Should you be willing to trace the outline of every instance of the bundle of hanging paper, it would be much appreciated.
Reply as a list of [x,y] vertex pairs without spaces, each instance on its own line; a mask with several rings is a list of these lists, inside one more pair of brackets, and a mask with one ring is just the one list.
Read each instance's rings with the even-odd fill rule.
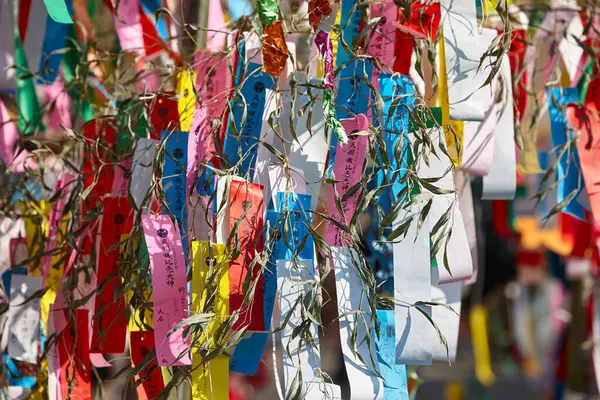
[[[457,356],[462,290],[477,281],[478,249],[471,180],[482,181],[481,199],[492,200],[494,225],[501,236],[517,237],[523,253],[549,249],[561,255],[588,260],[573,267],[577,276],[588,276],[595,221],[600,221],[597,156],[600,129],[596,53],[600,25],[594,10],[559,1],[540,6],[491,0],[443,0],[425,3],[407,0],[258,0],[254,7],[242,0],[182,2],[154,0],[43,0],[46,7],[23,0],[1,0],[0,15],[0,155],[4,163],[1,183],[0,264],[4,293],[2,316],[3,383],[12,398],[86,399],[101,395],[91,387],[100,371],[124,354],[132,364],[115,375],[134,384],[141,399],[164,393],[199,399],[234,399],[234,373],[254,375],[263,368],[281,398],[322,399],[409,399],[406,366],[424,366],[435,360],[453,362]],[[493,382],[486,329],[486,309],[478,299],[470,311],[477,378],[484,384]],[[330,367],[339,353],[343,355],[343,368]],[[583,240],[588,244],[578,253],[573,249]]]

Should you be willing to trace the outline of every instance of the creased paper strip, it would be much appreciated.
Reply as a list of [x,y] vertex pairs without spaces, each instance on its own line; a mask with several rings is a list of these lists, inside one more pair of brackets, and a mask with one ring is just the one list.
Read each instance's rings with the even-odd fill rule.
[[482,121],[484,117],[484,103],[483,92],[477,89],[485,82],[485,76],[477,73],[479,61],[486,50],[479,44],[475,2],[468,0],[442,0],[440,3],[442,11],[442,20],[444,36],[445,54],[450,112],[450,118],[454,120],[475,121]]
[[[383,399],[384,386],[382,380],[379,376],[376,361],[375,340],[371,340],[370,344],[365,340],[368,328],[372,339],[375,339],[374,322],[375,316],[371,315],[367,293],[358,272],[358,255],[354,250],[347,247],[331,247],[331,254],[332,267],[335,272],[339,319],[341,345],[348,378],[350,384],[351,400],[375,399]],[[354,354],[359,353],[364,363]]]
[[396,331],[396,363],[410,365],[430,365],[432,360],[432,346],[436,339],[435,332],[426,316],[432,316],[431,306],[425,305],[412,306],[419,301],[427,302],[431,301],[431,274],[429,232],[425,228],[417,232],[417,220],[422,206],[416,205],[409,210],[402,213],[394,223],[394,229],[412,219],[405,237],[397,243],[393,244],[395,317]]
[[514,130],[514,118],[512,86],[512,78],[508,56],[504,55],[500,71],[500,78],[504,96],[496,106],[497,122],[495,138],[494,153],[492,164],[489,174],[483,178],[483,188],[482,199],[487,200],[514,199],[516,188],[516,160]]
[[132,175],[130,181],[130,192],[135,202],[138,209],[140,209],[151,185],[153,172],[154,171],[153,164],[156,155],[158,142],[157,140],[144,138],[140,138],[136,144],[133,159]]
[[36,298],[30,299],[36,292],[42,289],[42,277],[13,274],[10,291],[10,298],[9,319],[6,326],[9,328],[8,347],[7,345],[8,354],[11,358],[35,364],[38,362],[38,348],[40,340],[40,299]]

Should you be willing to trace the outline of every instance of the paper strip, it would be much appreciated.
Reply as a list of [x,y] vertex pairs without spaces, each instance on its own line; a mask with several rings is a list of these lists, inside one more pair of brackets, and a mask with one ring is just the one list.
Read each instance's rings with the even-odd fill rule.
[[143,54],[145,49],[144,40],[144,35],[141,24],[140,5],[138,1],[134,0],[120,0],[114,11],[114,19],[115,27],[119,40],[122,49],[128,51],[132,51],[138,54]]
[[514,198],[516,187],[516,160],[514,130],[515,119],[514,118],[512,84],[512,76],[508,56],[504,55],[500,71],[500,81],[497,85],[502,85],[504,96],[502,100],[497,104],[496,109],[497,120],[493,159],[489,174],[483,178],[483,188],[482,199],[486,200],[497,199],[497,200],[504,199],[508,200]]
[[[153,330],[143,331],[130,331],[130,352],[132,364],[134,367],[142,363],[148,353],[155,349],[155,340]],[[162,377],[156,361],[156,359],[152,359],[139,374],[144,392],[148,399],[156,398],[164,388]]]
[[7,350],[10,358],[34,364],[38,363],[38,347],[40,344],[40,298],[31,298],[36,292],[42,289],[42,281],[41,277],[21,275],[13,275],[10,290],[10,300],[9,317],[6,325],[9,334]]
[[44,0],[44,3],[48,12],[48,13],[53,20],[59,23],[66,24],[72,24],[74,20],[72,20],[65,0]]
[[[358,271],[359,265],[358,255],[354,250],[347,247],[331,247],[331,264],[336,276],[336,285],[339,319],[341,345],[351,393],[351,400],[374,399],[383,399],[384,393],[383,381],[378,374],[375,347],[374,317],[372,314],[366,290]],[[367,328],[370,332],[371,341],[367,343]]]
[[[180,231],[181,237],[185,240],[187,237],[187,214],[185,185],[186,181],[188,137],[188,133],[179,131],[170,132],[168,131],[162,131],[162,143],[166,142],[163,169],[162,185],[165,196],[165,200],[166,204],[175,218]],[[184,259],[187,259],[187,245],[184,248]],[[167,214],[166,207],[162,213]]]
[[103,212],[97,247],[98,252],[97,263],[97,285],[103,285],[103,289],[96,295],[93,320],[91,349],[92,353],[115,354],[121,354],[125,351],[127,322],[125,312],[125,305],[123,297],[115,297],[121,290],[122,283],[119,271],[120,253],[118,246],[114,248],[121,240],[121,236],[130,232],[133,221],[133,212],[126,198],[106,198],[104,202]]
[[560,156],[557,173],[556,181],[558,182],[557,195],[557,203],[561,203],[570,197],[571,199],[561,210],[579,219],[586,220],[585,209],[580,202],[575,199],[578,197],[586,197],[586,191],[584,185],[577,148],[571,149],[564,148],[567,142],[575,139],[571,131],[567,132],[567,128],[565,119],[566,115],[566,106],[570,103],[579,103],[579,94],[577,88],[566,88],[564,89],[556,88],[554,89],[548,89],[548,102],[551,125],[553,145],[556,149],[556,156]]
[[396,363],[395,319],[393,310],[377,310],[377,314],[379,321],[378,356],[378,363],[380,372],[384,380],[384,400],[409,400],[406,370],[404,365]]
[[[224,144],[224,153],[226,157],[226,166],[234,167],[238,176],[253,178],[257,154],[267,93],[266,89],[273,90],[274,86],[273,79],[267,74],[262,72],[262,65],[250,63],[247,69],[246,78],[240,92],[245,101],[238,97],[234,98],[228,126]],[[243,126],[241,123],[245,114],[245,121]]]
[[90,378],[89,337],[88,325],[89,311],[82,309],[77,309],[73,315],[74,321],[70,319],[58,342],[58,350],[60,358],[61,368],[60,372],[62,397],[64,399],[76,399],[87,400],[92,398]]
[[195,72],[186,71],[182,71],[177,74],[177,93],[179,97],[178,104],[178,109],[180,121],[180,130],[189,133],[195,108],[196,99],[194,91],[194,85],[196,81],[196,76]]
[[167,337],[169,331],[188,317],[187,313],[188,305],[188,295],[185,263],[181,238],[178,230],[167,215],[158,216],[141,216],[152,272],[154,312],[155,344],[159,366],[191,365],[190,354],[186,351],[190,344],[190,339],[183,336],[183,329],[179,329]]
[[397,243],[393,244],[395,317],[396,331],[396,363],[410,365],[430,365],[432,360],[432,347],[437,339],[434,330],[426,316],[432,317],[431,305],[413,305],[417,302],[431,302],[431,274],[429,233],[427,229],[417,230],[417,219],[423,205],[417,205],[410,209],[403,212],[394,223],[394,229],[411,220],[405,237]]
[[[432,302],[441,304],[436,306],[431,306],[432,318],[444,339],[444,344],[439,339],[432,343],[432,359],[438,361],[455,362],[456,358],[459,332],[461,306],[462,286],[462,282],[456,282],[445,284],[436,284],[439,280],[438,274],[440,267],[436,268],[432,268],[432,283],[431,292]],[[449,306],[451,310],[447,308],[443,305]]]
[[154,161],[157,151],[158,141],[153,139],[141,138],[137,141],[133,157],[133,164],[130,182],[130,192],[134,200],[138,210],[140,210],[145,200],[152,183],[152,178],[154,170]]
[[[358,114],[356,118],[341,120],[342,124],[349,137],[349,143],[345,145],[338,141],[333,167],[335,179],[342,182],[338,184],[334,184],[334,188],[329,191],[328,211],[332,219],[347,226],[355,215],[359,194],[359,190],[343,202],[341,200],[350,189],[360,182],[369,139],[367,135],[368,131],[368,120],[364,114]],[[347,245],[350,239],[333,223],[328,221],[324,237],[325,242],[332,246],[340,246]],[[335,191],[342,205],[343,215],[338,211]]]
[[[239,330],[245,327],[250,331],[265,331],[263,299],[264,301],[264,279],[260,271],[260,265],[256,263],[254,257],[263,250],[263,210],[263,186],[234,180],[231,182],[228,201],[229,205],[228,213],[229,225],[228,237],[235,228],[239,239],[232,241],[232,248],[239,246],[240,251],[238,256],[230,262],[229,276],[230,282],[230,313],[238,312],[238,318],[233,327],[234,330]],[[244,304],[246,279],[250,279],[249,287],[254,286],[254,296],[250,300],[250,304]]]
[[[193,260],[192,267],[192,312],[197,313],[211,312],[215,314],[214,320],[210,323],[201,337],[200,345],[209,352],[215,351],[218,345],[224,343],[226,337],[216,337],[221,324],[225,323],[229,315],[229,278],[226,246],[221,244],[213,244],[209,252],[209,242],[199,241],[192,241],[192,248]],[[220,354],[207,362],[198,351],[192,350],[192,399],[209,400],[229,399],[229,359],[225,354]],[[212,302],[212,309],[207,309],[206,303],[213,293],[218,293]],[[207,282],[213,282],[212,286],[207,286]]]
[[484,117],[484,92],[478,90],[484,82],[486,77],[484,73],[478,73],[479,62],[486,50],[478,37],[478,32],[475,3],[468,0],[444,0],[440,2],[442,13],[442,21],[444,36],[445,55],[448,87],[448,94],[450,110],[450,118],[454,120],[473,121],[482,121]]

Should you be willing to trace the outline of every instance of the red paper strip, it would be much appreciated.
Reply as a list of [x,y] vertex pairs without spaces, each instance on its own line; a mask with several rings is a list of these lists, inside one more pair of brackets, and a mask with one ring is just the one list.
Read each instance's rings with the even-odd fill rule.
[[[140,365],[148,353],[155,349],[154,331],[150,330],[148,331],[134,331],[130,332],[130,348],[131,358],[133,366]],[[139,374],[147,398],[151,399],[156,397],[164,389],[164,385],[162,375],[155,359],[153,359]]]
[[[230,262],[229,276],[230,282],[230,313],[239,310],[239,317],[233,327],[234,330],[240,330],[245,327],[250,331],[265,331],[263,300],[264,296],[264,284],[263,275],[259,264],[252,265],[255,255],[263,251],[264,201],[263,185],[233,180],[230,185],[229,202],[229,236],[233,228],[237,226],[238,241],[240,252],[238,256]],[[251,282],[257,281],[253,297],[248,305],[244,304],[243,286],[249,272],[251,267]],[[232,251],[236,244],[232,243]]]
[[395,55],[394,66],[393,68],[395,72],[408,76],[410,71],[412,54],[413,52],[413,37],[409,34],[400,30],[399,29],[396,33],[395,47],[394,50]]
[[414,37],[419,38],[432,40],[437,37],[441,16],[440,4],[436,2],[430,5],[416,2],[413,2],[411,6],[411,11],[409,16],[407,17],[403,10],[400,10],[398,22],[394,22],[394,25],[400,30]]
[[508,53],[512,77],[517,77],[516,84],[514,79],[513,82],[513,93],[515,108],[515,115],[518,116],[519,122],[522,118],[525,111],[527,100],[527,77],[525,72],[524,74],[524,66],[523,61],[527,46],[527,31],[524,29],[514,29],[511,34],[511,45]]
[[95,311],[93,321],[91,352],[107,354],[122,354],[125,349],[127,323],[125,313],[125,302],[122,296],[115,298],[116,293],[120,292],[122,283],[120,275],[117,271],[120,255],[120,250],[119,246],[111,250],[110,249],[121,241],[121,235],[130,232],[133,221],[133,210],[129,205],[126,198],[106,198],[104,202],[104,207],[99,238],[97,279],[98,285],[104,284],[103,288],[96,296]]
[[89,346],[88,339],[89,334],[88,329],[88,310],[80,309],[75,310],[75,322],[69,321],[58,342],[58,349],[60,361],[60,374],[62,393],[62,399],[71,399],[84,400],[91,399],[90,368]]
[[151,111],[150,122],[151,127],[148,131],[149,138],[157,140],[160,140],[162,131],[175,129],[179,123],[179,114],[177,100],[161,95],[157,95],[156,100]]

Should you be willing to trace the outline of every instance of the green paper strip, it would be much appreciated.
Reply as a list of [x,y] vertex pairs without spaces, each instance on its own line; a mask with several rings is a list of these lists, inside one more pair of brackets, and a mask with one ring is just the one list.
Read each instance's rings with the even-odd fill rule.
[[21,42],[20,36],[15,31],[15,54],[16,76],[16,85],[17,101],[19,113],[19,129],[21,134],[28,135],[34,134],[38,129],[43,131],[42,117],[40,105],[38,101],[34,82],[29,70],[26,54]]
[[260,20],[265,26],[269,27],[279,19],[279,9],[276,0],[258,0],[258,12]]
[[332,99],[333,95],[331,89],[325,89],[324,93],[323,104],[324,112],[327,126],[331,129],[338,139],[342,144],[348,144],[348,138],[344,129],[341,124],[337,119]]
[[45,5],[49,15],[55,22],[65,24],[73,24],[73,21],[71,17],[67,6],[64,0],[44,0]]

